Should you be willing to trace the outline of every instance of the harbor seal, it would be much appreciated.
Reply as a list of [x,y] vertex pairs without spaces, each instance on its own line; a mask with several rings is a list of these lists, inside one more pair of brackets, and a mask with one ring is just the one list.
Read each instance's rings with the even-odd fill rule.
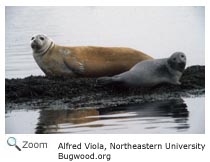
[[112,77],[102,77],[97,80],[101,84],[112,84],[114,83],[121,84],[127,87],[152,87],[162,83],[168,83],[177,85],[181,84],[179,81],[180,77],[181,77],[186,65],[186,57],[184,53],[180,52],[175,52],[168,58],[161,59],[147,60],[138,63],[128,71]]
[[132,67],[138,62],[145,60],[152,59],[152,57],[141,52],[130,48],[112,47],[105,47],[85,46],[69,47],[57,45],[50,38],[43,34],[39,34],[31,37],[31,47],[33,51],[33,56],[35,60],[38,65],[47,76],[59,76],[82,77],[91,77],[112,76],[124,72],[128,70]]

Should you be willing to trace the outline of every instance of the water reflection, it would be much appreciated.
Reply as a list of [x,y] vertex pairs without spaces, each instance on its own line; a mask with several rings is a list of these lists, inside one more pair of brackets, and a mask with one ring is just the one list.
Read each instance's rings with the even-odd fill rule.
[[[165,128],[167,133],[167,129],[186,130],[190,127],[188,123],[189,111],[187,110],[187,106],[182,99],[176,99],[178,100],[161,101],[149,103],[145,103],[136,105],[123,106],[115,108],[93,109],[71,110],[49,110],[43,109],[40,111],[40,115],[38,123],[36,129],[36,133],[94,133],[94,130],[98,129],[110,130],[106,132],[111,134],[113,129],[118,129],[120,134],[122,128],[127,125],[134,126],[138,129],[138,133],[148,132],[144,129],[154,129],[162,127],[161,129]],[[132,133],[129,128],[126,133]]]

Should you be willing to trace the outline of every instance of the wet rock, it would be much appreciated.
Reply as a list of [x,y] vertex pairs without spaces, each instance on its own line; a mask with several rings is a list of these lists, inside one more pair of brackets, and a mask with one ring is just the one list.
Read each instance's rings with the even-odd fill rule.
[[151,88],[136,88],[134,89],[130,88],[126,88],[114,85],[110,86],[104,86],[97,84],[96,78],[78,78],[56,77],[35,76],[31,76],[21,79],[5,79],[5,93],[6,103],[15,102],[17,103],[43,99],[48,100],[61,100],[66,103],[73,107],[79,107],[96,106],[98,107],[123,105],[148,101],[163,100],[176,98],[185,96],[186,97],[193,95],[200,95],[205,93],[205,66],[191,66],[186,69],[180,81],[182,84],[177,86],[173,85],[165,84],[161,85]]

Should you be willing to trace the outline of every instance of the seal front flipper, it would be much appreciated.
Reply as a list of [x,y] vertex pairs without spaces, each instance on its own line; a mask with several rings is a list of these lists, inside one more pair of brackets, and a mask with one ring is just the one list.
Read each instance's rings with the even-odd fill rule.
[[74,57],[69,57],[71,58],[67,57],[64,57],[63,62],[64,60],[64,63],[68,69],[75,73],[79,75],[83,75],[85,71],[84,65],[85,64],[80,62]]
[[177,80],[171,80],[168,82],[174,85],[181,85],[181,82]]

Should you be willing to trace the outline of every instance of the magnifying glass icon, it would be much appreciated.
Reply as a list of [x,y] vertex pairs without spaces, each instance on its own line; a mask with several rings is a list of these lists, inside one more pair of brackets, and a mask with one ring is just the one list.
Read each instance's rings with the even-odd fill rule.
[[16,139],[13,137],[9,137],[7,140],[7,144],[10,146],[15,146],[20,152],[21,150],[16,144]]

